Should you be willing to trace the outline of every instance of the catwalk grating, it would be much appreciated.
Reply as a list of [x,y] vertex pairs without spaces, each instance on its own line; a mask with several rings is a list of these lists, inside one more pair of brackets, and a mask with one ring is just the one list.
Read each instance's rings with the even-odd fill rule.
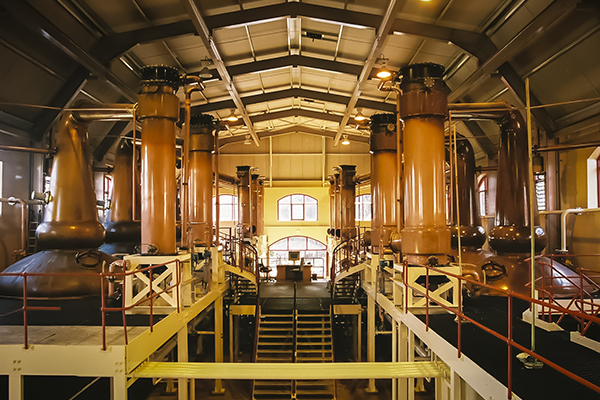
[[[599,399],[600,395],[556,371],[547,365],[538,370],[527,370],[515,357],[520,351],[512,349],[513,371],[512,378],[513,392],[524,400]],[[569,341],[569,332],[547,332],[537,328],[536,333],[536,347],[537,353],[564,368],[588,380],[596,385],[600,385],[600,354]],[[469,323],[463,323],[461,328],[462,334],[462,352],[503,384],[507,386],[507,344]],[[508,328],[507,323],[507,299],[503,297],[482,297],[478,299],[465,299],[463,305],[465,314],[486,326],[506,336]],[[429,327],[453,345],[457,347],[457,325],[454,314],[431,314],[429,318]],[[530,347],[531,325],[520,320],[522,312],[528,307],[527,303],[515,299],[513,306],[513,337],[516,342],[528,348]],[[426,316],[419,316],[424,322]]]

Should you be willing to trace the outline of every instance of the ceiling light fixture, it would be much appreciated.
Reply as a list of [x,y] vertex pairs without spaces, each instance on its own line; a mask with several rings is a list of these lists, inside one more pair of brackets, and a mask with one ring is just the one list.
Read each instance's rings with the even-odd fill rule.
[[245,137],[244,145],[251,145],[252,143],[251,137],[248,133]]
[[380,64],[380,68],[378,69],[376,73],[376,77],[380,79],[385,80],[391,79],[392,75],[392,73],[387,66],[387,61],[390,59],[386,58],[383,54],[380,54],[380,55],[375,61],[376,64]]
[[349,145],[350,143],[349,138],[348,140],[348,135],[343,135],[343,139],[341,143],[343,145]]
[[361,109],[357,109],[357,113],[354,118],[355,121],[363,121],[367,119],[367,117],[366,116],[362,114]]
[[235,110],[232,110],[230,115],[224,119],[228,120],[226,121],[235,122],[239,120],[237,119],[239,119],[235,113]]
[[199,73],[199,77],[203,79],[209,79],[213,77],[213,75],[208,66],[213,64],[213,60],[205,56],[205,58],[200,61],[203,67],[200,71]]

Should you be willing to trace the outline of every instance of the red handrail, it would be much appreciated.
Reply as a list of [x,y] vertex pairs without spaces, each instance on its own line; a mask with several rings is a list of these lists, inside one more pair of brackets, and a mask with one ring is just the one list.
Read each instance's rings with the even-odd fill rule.
[[[458,279],[462,288],[462,283],[466,282],[502,293],[508,297],[508,333],[506,337],[498,333],[475,320],[465,315],[460,308],[458,309],[445,305],[429,295],[429,287],[428,283],[423,291],[421,286],[416,286],[410,285],[407,281],[407,273],[403,274],[403,281],[406,287],[419,293],[427,299],[426,314],[426,331],[429,327],[429,301],[433,301],[443,308],[457,315],[458,317],[458,349],[460,358],[460,348],[462,339],[460,327],[463,319],[471,323],[486,332],[507,343],[508,347],[508,383],[507,387],[508,391],[508,399],[512,399],[512,357],[511,348],[514,347],[541,361],[561,373],[596,392],[600,394],[600,387],[573,373],[542,356],[521,345],[513,340],[512,331],[512,302],[514,297],[532,303],[548,307],[567,314],[598,323],[600,323],[600,318],[576,311],[565,309],[565,308],[554,304],[548,303],[508,290],[501,289],[484,283],[479,282],[427,265],[420,266],[427,269],[426,278],[428,282],[429,270],[437,272]],[[406,262],[403,267],[407,268]]]

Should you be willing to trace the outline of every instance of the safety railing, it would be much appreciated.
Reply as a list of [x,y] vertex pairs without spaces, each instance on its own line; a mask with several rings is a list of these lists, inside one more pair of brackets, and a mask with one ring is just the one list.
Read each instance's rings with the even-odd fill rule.
[[[426,331],[429,330],[430,304],[432,302],[457,316],[457,347],[459,359],[462,353],[462,323],[466,321],[499,339],[507,344],[507,361],[508,365],[507,378],[508,399],[512,399],[512,366],[513,362],[512,349],[515,348],[533,357],[566,376],[600,394],[600,387],[564,368],[515,341],[513,337],[513,299],[519,299],[542,306],[585,320],[600,323],[600,318],[577,311],[567,309],[558,305],[549,303],[508,290],[502,289],[455,274],[450,273],[439,268],[427,265],[411,266],[405,261],[403,265],[404,272],[409,268],[425,268],[426,278],[425,287],[413,286],[405,279],[407,274],[403,272],[403,279],[402,283],[407,290],[412,290],[426,298],[425,319]],[[507,297],[508,309],[508,328],[506,336],[493,330],[493,329],[466,315],[462,311],[462,296],[459,296],[459,308],[447,306],[430,295],[429,284],[430,271],[447,275],[452,278],[458,279],[460,283],[467,283],[489,289]]]
[[329,277],[331,282],[335,282],[335,277],[341,273],[349,270],[353,266],[358,264],[362,260],[362,256],[366,255],[367,247],[363,239],[364,233],[367,231],[361,230],[358,235],[340,243],[335,247],[332,253],[332,258]]
[[[30,273],[26,272],[12,273],[0,272],[0,276],[22,277],[23,286],[23,306],[19,309],[14,310],[0,316],[4,316],[21,311],[23,312],[24,341],[24,348],[29,349],[29,332],[28,311],[60,311],[62,307],[46,306],[30,306],[28,301],[49,301],[32,298],[28,295],[28,278],[37,277],[54,277],[58,276],[68,278],[86,278],[96,277],[99,281],[101,306],[100,304],[102,336],[102,351],[107,350],[107,331],[106,314],[109,312],[121,312],[124,332],[124,339],[126,346],[129,342],[128,337],[126,316],[125,312],[150,301],[149,324],[150,331],[153,331],[154,323],[154,315],[153,304],[155,299],[167,292],[172,291],[177,291],[177,312],[180,312],[180,304],[179,299],[180,287],[182,279],[181,262],[176,259],[163,264],[149,266],[144,268],[128,271],[124,268],[121,272],[77,273]],[[107,281],[112,282],[117,279],[122,279],[122,285],[125,285],[126,277],[140,272],[149,274],[149,296],[129,306],[115,307],[106,307],[107,294]],[[172,263],[175,263],[176,279],[170,286],[158,291],[152,289],[152,275],[154,270],[158,268],[163,268]],[[126,290],[123,286],[123,292]]]
[[[597,282],[600,278],[600,272],[581,268],[576,268],[577,275],[567,276],[562,271],[555,267],[555,260],[572,264],[572,259],[594,257],[600,259],[600,254],[562,254],[558,255],[548,255],[536,257],[536,263],[545,266],[541,268],[542,274],[537,278],[535,287],[538,292],[538,298],[547,303],[555,304],[568,309],[574,309],[587,315],[596,316],[600,311],[600,303],[594,302],[595,293],[600,291],[600,286]],[[540,310],[540,318],[547,322],[553,322],[553,317],[559,325],[568,314],[556,311],[543,305]],[[585,335],[588,329],[595,321],[582,319],[576,316],[571,316],[578,322],[580,335]],[[566,290],[577,295],[567,298],[562,294]],[[544,257],[551,262],[543,261]],[[526,284],[529,288],[531,283]]]

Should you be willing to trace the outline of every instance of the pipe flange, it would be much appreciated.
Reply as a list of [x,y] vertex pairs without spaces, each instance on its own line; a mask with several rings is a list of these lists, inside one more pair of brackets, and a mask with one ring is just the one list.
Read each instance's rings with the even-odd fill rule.
[[140,83],[142,86],[146,86],[160,84],[167,85],[177,89],[182,83],[178,70],[174,67],[163,65],[152,65],[148,66],[145,66],[140,70],[142,79]]
[[210,128],[214,127],[215,121],[214,117],[212,115],[206,114],[198,114],[194,115],[190,115],[190,126],[193,126],[210,127]]
[[445,67],[439,64],[433,63],[419,63],[408,65],[399,70],[402,83],[422,83],[431,88],[434,84],[436,79],[442,79],[445,69]]

